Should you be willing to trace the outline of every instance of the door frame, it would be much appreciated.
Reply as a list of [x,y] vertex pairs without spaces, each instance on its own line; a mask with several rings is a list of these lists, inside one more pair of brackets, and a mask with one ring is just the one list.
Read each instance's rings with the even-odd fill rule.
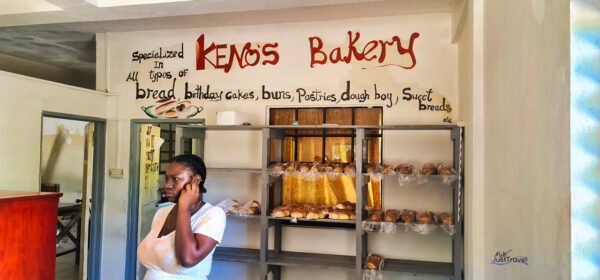
[[[94,141],[93,148],[93,157],[91,199],[92,210],[90,216],[88,247],[89,245],[87,266],[88,274],[88,279],[101,279],[102,236],[103,226],[104,193],[105,187],[105,180],[104,176],[105,164],[106,130],[106,120],[101,118],[91,117],[58,112],[42,111],[41,117],[40,138],[40,166],[41,164],[41,158],[43,130],[43,117],[64,119],[94,123],[94,130],[93,137]],[[80,247],[87,244],[82,244],[80,239]]]
[[125,274],[123,279],[136,279],[137,259],[138,230],[139,186],[140,181],[139,178],[140,174],[139,169],[140,151],[141,147],[140,142],[140,126],[148,124],[156,125],[165,124],[179,124],[183,125],[188,124],[205,124],[205,119],[131,119],[130,124],[130,146],[129,169],[129,184],[128,197],[127,220],[126,253]]

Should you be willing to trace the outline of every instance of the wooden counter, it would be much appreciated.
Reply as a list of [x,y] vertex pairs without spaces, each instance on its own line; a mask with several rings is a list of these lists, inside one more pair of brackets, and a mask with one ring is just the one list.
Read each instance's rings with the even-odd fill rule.
[[55,275],[57,218],[58,204],[60,193],[16,192],[12,191],[0,191],[0,279],[54,279]]

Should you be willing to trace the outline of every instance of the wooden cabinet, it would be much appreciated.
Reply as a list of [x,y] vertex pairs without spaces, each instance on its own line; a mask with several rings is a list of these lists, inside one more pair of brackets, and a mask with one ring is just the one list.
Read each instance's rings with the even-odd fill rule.
[[13,192],[0,191],[0,279],[55,279],[55,268],[57,211],[59,198],[62,194],[56,193]]

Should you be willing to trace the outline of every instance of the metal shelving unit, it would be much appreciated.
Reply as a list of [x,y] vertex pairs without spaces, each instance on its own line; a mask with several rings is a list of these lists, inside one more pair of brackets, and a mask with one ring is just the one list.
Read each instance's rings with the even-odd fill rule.
[[[261,279],[267,279],[270,272],[275,280],[281,278],[281,266],[300,266],[355,270],[355,279],[362,279],[363,266],[368,253],[368,233],[363,230],[362,223],[365,217],[366,195],[366,182],[369,175],[361,172],[367,163],[369,138],[382,130],[438,130],[449,131],[453,145],[453,167],[458,173],[458,178],[452,183],[454,224],[456,232],[452,237],[452,263],[391,259],[386,259],[383,270],[409,275],[429,275],[441,276],[456,280],[464,280],[464,238],[463,234],[464,202],[463,196],[464,176],[463,128],[455,125],[414,125],[358,126],[331,125],[317,126],[235,126],[183,125],[176,128],[176,152],[181,152],[182,145],[177,145],[186,139],[194,139],[197,154],[204,156],[204,142],[207,130],[230,131],[262,131],[262,165],[260,169],[214,168],[209,168],[208,172],[235,172],[261,174],[262,185],[261,190],[261,215],[251,218],[260,221],[260,249],[217,247],[213,259],[228,261],[256,263],[260,266]],[[291,129],[350,129],[354,131],[356,151],[360,151],[355,154],[356,173],[355,177],[356,193],[356,220],[315,220],[283,218],[274,218],[269,216],[272,208],[281,205],[282,180],[270,176],[268,170],[272,159],[270,144],[275,142],[274,157],[282,161],[283,142],[285,131]],[[354,256],[293,252],[282,251],[282,226],[298,226],[328,228],[345,228],[356,232],[356,247]],[[272,226],[274,230],[273,250],[268,250],[269,238],[269,230]],[[432,181],[441,182],[441,176],[431,176]]]

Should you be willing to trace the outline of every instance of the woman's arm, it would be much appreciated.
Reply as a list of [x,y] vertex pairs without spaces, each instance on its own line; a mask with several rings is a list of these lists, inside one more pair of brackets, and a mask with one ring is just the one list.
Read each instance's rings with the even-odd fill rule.
[[175,245],[176,255],[179,262],[183,267],[190,267],[194,266],[204,259],[212,250],[217,244],[217,242],[211,238],[201,234],[193,234],[191,227],[191,217],[189,212],[184,209],[178,208],[177,221],[175,236]]
[[196,185],[189,185],[188,183],[183,191],[178,202],[177,216],[175,238],[175,246],[176,256],[180,264],[184,267],[190,267],[194,266],[204,259],[213,249],[217,245],[217,241],[207,236],[200,234],[194,234],[191,225],[191,212],[194,204],[192,202],[198,201],[199,195],[199,187]]

